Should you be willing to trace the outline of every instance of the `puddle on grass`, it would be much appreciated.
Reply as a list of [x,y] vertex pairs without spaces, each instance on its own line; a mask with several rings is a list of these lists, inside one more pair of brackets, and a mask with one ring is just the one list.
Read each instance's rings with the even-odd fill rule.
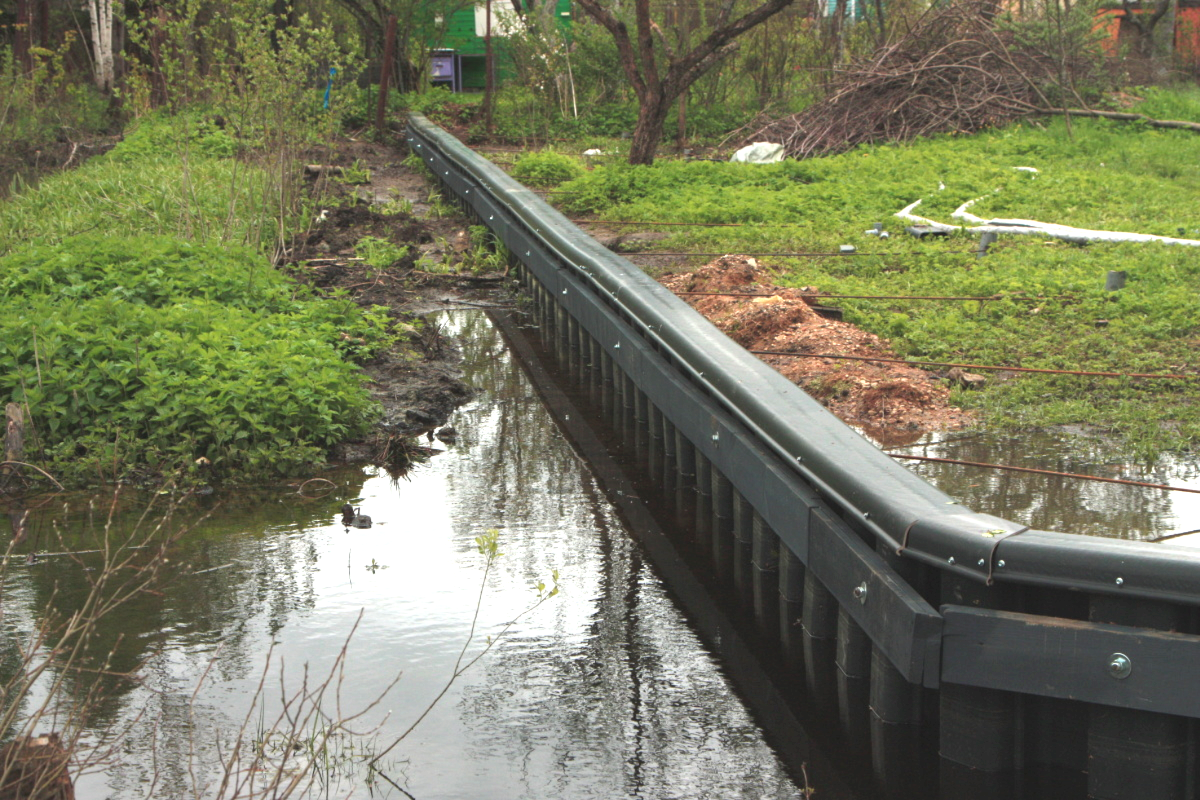
[[[899,461],[971,509],[1003,517],[1037,529],[1138,540],[1163,539],[1162,545],[1200,547],[1200,494],[1051,475],[1017,472],[954,464],[903,460]],[[956,432],[926,435],[914,443],[886,448],[890,453],[1039,469],[1164,485],[1200,491],[1200,461],[1167,454],[1148,465],[1131,458],[1105,436],[1070,428],[1002,433]]]
[[[468,380],[482,391],[450,419],[459,439],[406,477],[352,470],[327,475],[337,486],[319,499],[304,499],[291,487],[198,499],[177,512],[173,525],[212,512],[181,540],[167,585],[118,609],[102,624],[96,638],[117,652],[107,669],[114,674],[145,664],[140,681],[105,679],[106,693],[92,703],[85,740],[95,744],[112,731],[129,725],[127,738],[76,784],[79,797],[216,797],[221,756],[263,740],[274,754],[289,746],[300,753],[329,720],[309,720],[295,742],[263,733],[304,679],[311,688],[335,670],[321,707],[332,719],[362,713],[349,727],[365,735],[338,737],[319,770],[319,796],[449,798],[570,798],[798,797],[798,786],[591,476],[560,433],[486,317],[477,311],[445,315],[444,326],[462,336]],[[51,606],[76,604],[98,555],[44,557],[30,567],[20,558],[3,577],[5,650]],[[108,500],[95,497],[94,532],[86,530],[89,498],[69,495],[32,512],[27,551],[88,550],[105,521]],[[426,718],[379,763],[404,794],[380,780],[369,786],[364,761],[390,746],[445,691]],[[502,556],[487,575],[474,538],[491,527],[499,530]],[[146,499],[129,496],[120,503],[113,531],[130,530]],[[345,529],[338,510],[348,500],[375,520],[371,529]],[[461,654],[468,661],[504,631],[492,651],[446,689]],[[534,609],[537,581],[548,582],[558,569],[562,593]],[[69,697],[81,699],[95,680],[68,678]]]

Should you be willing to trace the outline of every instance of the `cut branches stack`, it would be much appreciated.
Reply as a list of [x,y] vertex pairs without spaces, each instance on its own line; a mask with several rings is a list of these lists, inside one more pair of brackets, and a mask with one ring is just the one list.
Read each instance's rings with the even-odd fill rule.
[[1082,55],[1078,64],[1063,63],[1063,53],[1050,54],[1018,42],[1014,34],[996,22],[994,3],[962,2],[930,10],[911,30],[894,43],[878,49],[870,59],[837,70],[827,97],[801,112],[759,127],[744,140],[782,142],[789,156],[800,158],[838,153],[864,143],[900,141],[946,132],[972,132],[1054,108],[1042,88],[1057,85],[1064,69],[1075,74],[1089,67]]

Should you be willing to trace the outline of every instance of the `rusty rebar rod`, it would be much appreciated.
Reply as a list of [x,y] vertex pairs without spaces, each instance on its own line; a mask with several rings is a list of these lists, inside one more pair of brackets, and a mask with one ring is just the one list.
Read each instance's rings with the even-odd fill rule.
[[[1011,300],[1039,301],[1061,299],[1052,297],[1037,297],[997,295],[989,296],[925,296],[903,295],[843,295],[800,292],[793,295],[806,298],[827,299],[866,299],[911,300],[968,301],[988,301]],[[694,291],[681,291],[674,294],[681,295],[743,297],[770,297],[779,296],[780,292],[768,293],[710,292]]]
[[[619,255],[630,256],[715,257],[733,255],[751,257],[831,257],[868,256],[881,257],[903,255],[911,255],[904,253],[877,253],[849,252],[810,252],[788,253],[761,253],[701,252],[668,252],[646,251],[612,251]],[[928,255],[926,254],[912,254],[916,255]]]
[[940,253],[912,252],[807,252],[785,253],[759,252],[669,252],[647,251],[627,251],[613,250],[615,254],[626,256],[646,256],[701,257],[714,258],[733,255],[751,257],[805,258],[828,257],[907,257],[911,256],[931,258],[942,255],[975,255],[978,251],[947,251]]
[[894,458],[958,465],[1037,474],[1126,485],[1149,488],[1200,494],[1200,489],[1196,489],[1146,482],[1075,473],[1062,472],[1044,469],[987,463],[945,458],[889,453]]
[[981,370],[1002,371],[1099,377],[1190,380],[1200,379],[1200,374],[1154,373],[1129,373],[1038,368],[911,360],[871,356],[858,356],[831,354],[802,353],[790,351],[748,350],[753,354],[805,358],[820,358],[902,364],[912,366],[931,366]]
[[[621,221],[597,219],[570,219],[571,223],[580,224],[623,225],[636,225],[648,227],[673,226],[712,227],[743,227],[745,223],[686,222],[644,221]],[[763,227],[784,227],[785,224],[778,223],[760,226]]]

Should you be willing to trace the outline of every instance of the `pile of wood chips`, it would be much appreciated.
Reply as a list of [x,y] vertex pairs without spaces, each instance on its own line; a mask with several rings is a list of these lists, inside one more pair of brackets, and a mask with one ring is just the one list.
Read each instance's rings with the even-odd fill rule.
[[[666,276],[660,282],[674,292],[721,292],[769,295],[764,297],[681,295],[688,303],[746,349],[802,353],[897,358],[885,340],[842,321],[824,318],[812,309],[816,288],[783,288],[773,285],[770,272],[748,256],[726,255],[694,271]],[[946,381],[927,371],[901,364],[821,358],[762,355],[758,357],[824,404],[843,421],[861,427],[875,438],[892,444],[930,430],[946,430],[962,427],[973,420],[969,413],[948,404],[950,391]]]

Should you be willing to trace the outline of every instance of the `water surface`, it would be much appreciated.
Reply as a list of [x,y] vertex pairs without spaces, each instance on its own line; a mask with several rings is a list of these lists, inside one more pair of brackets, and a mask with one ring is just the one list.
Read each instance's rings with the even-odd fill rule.
[[[1018,472],[952,464],[903,460],[899,461],[974,511],[997,515],[1037,529],[1139,540],[1163,540],[1162,545],[1200,547],[1200,493],[1177,491],[1051,475]],[[913,444],[887,448],[889,452],[992,464],[1007,465],[1165,485],[1200,490],[1200,464],[1194,456],[1161,455],[1152,463],[1142,463],[1102,433],[1078,428],[999,433],[959,432],[926,435]]]
[[[290,485],[194,501],[178,512],[173,526],[210,510],[213,515],[183,537],[170,580],[160,593],[141,596],[108,619],[99,637],[117,652],[109,671],[131,670],[144,661],[140,683],[112,679],[89,721],[92,743],[122,724],[135,723],[115,754],[77,784],[79,797],[170,797],[217,794],[219,752],[228,754],[239,730],[250,740],[268,738],[269,723],[306,680],[311,688],[338,666],[321,706],[331,719],[362,713],[351,727],[367,735],[346,738],[323,771],[327,796],[403,796],[381,781],[368,788],[361,761],[390,747],[446,686],[465,647],[468,660],[499,635],[493,651],[451,685],[420,725],[379,762],[387,776],[415,798],[787,798],[799,796],[795,782],[588,470],[562,436],[485,316],[470,312],[446,316],[443,324],[462,337],[467,379],[481,392],[453,416],[458,441],[405,477],[353,470],[328,475],[338,486],[320,498],[304,498]],[[47,604],[69,608],[99,555],[45,557],[10,567],[4,583],[4,622],[10,636],[31,626]],[[88,531],[89,498],[70,495],[34,511],[27,550],[86,551],[103,525],[104,509],[91,512],[97,523]],[[502,556],[487,575],[474,538],[488,529],[499,529]],[[371,529],[344,529],[337,510],[347,499],[375,520]],[[562,593],[536,607],[537,585],[558,570]],[[125,496],[116,527],[124,530],[148,498]]]

